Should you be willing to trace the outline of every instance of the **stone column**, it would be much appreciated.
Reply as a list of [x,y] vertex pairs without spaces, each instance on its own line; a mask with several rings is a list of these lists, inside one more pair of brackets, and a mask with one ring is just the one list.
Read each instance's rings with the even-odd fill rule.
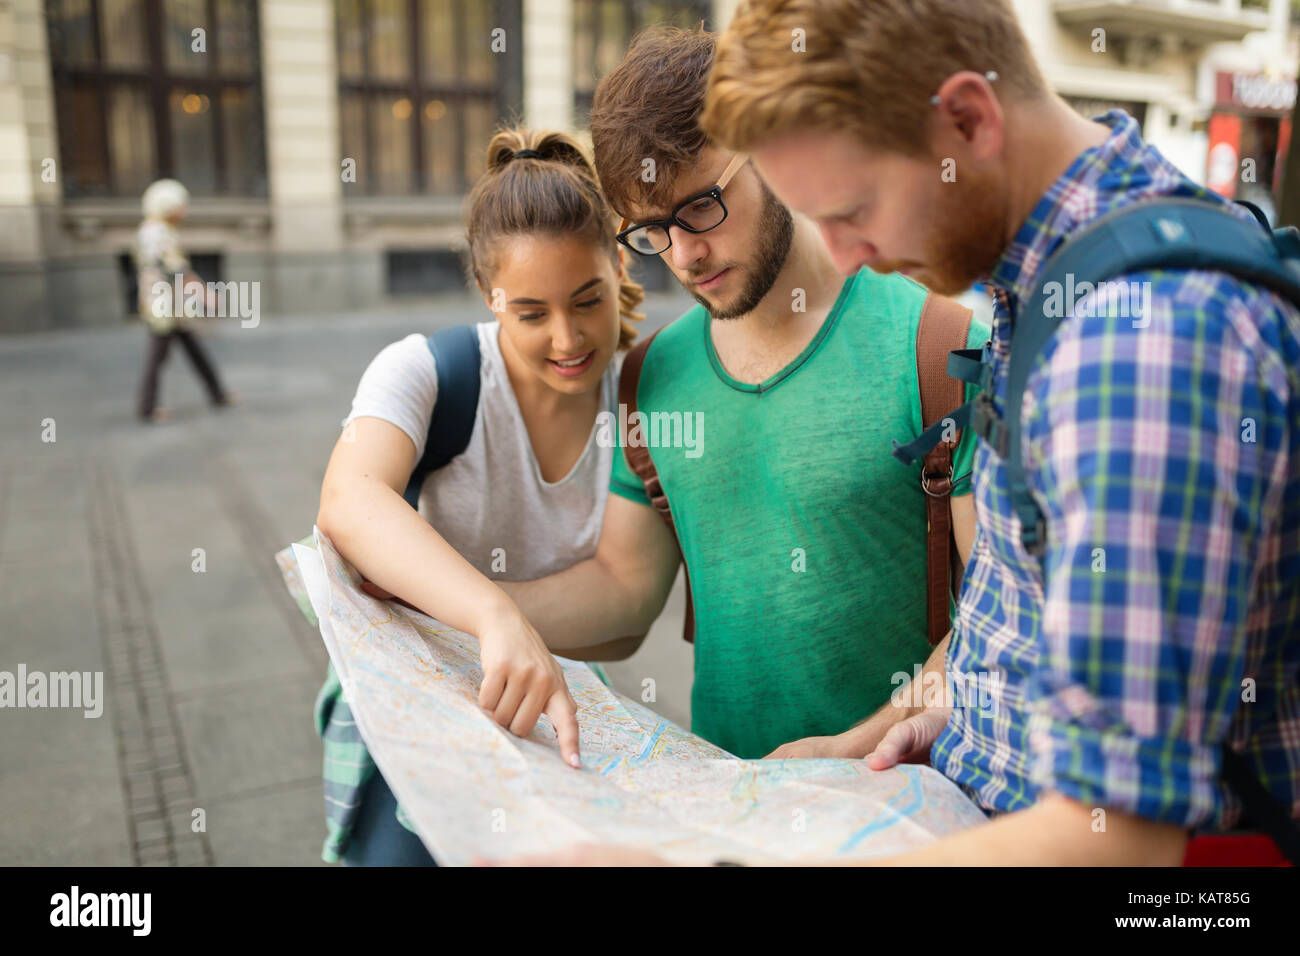
[[[351,302],[354,290],[346,265],[343,247],[334,8],[331,0],[261,0],[263,91],[270,207],[270,261],[266,266],[263,308],[266,312],[299,313],[320,308],[334,309]],[[232,278],[243,278],[237,271],[256,272],[258,264],[251,256],[247,262],[231,262]]]
[[574,25],[572,0],[523,0],[524,98],[524,122],[528,127],[567,130],[572,129],[574,90],[572,50]]
[[0,301],[5,302],[0,314],[0,332],[29,331],[51,326],[53,320],[44,261],[46,246],[43,231],[54,223],[61,192],[45,20],[42,0],[12,0],[0,3]]

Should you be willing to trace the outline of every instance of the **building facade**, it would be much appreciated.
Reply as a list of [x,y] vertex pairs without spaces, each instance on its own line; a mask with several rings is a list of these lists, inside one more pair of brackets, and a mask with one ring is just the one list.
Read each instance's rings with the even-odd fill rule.
[[[634,32],[652,23],[726,25],[736,0],[0,0],[0,333],[117,324],[134,318],[134,276],[130,255],[143,187],[164,174],[182,180],[194,197],[183,235],[197,271],[208,280],[258,281],[264,314],[306,314],[372,306],[394,296],[464,288],[462,204],[494,125],[517,119],[534,126],[582,129],[597,79],[621,59]],[[1288,0],[1014,0],[1050,83],[1084,113],[1121,105],[1140,119],[1149,138],[1193,177],[1245,198],[1278,190],[1298,60]],[[643,277],[651,289],[668,279],[653,267]],[[1254,159],[1255,183],[1243,180],[1247,159]]]
[[[1300,55],[1293,19],[1294,0],[1014,0],[1049,84],[1081,113],[1091,116],[1118,106],[1140,121],[1146,138],[1188,175],[1230,197],[1255,200],[1271,214],[1278,198]],[[1212,158],[1211,147],[1228,139],[1232,144],[1230,163],[1223,148]],[[1231,100],[1233,88],[1250,100]],[[1222,115],[1237,117],[1237,124],[1223,122]],[[1225,76],[1229,99],[1224,101]]]

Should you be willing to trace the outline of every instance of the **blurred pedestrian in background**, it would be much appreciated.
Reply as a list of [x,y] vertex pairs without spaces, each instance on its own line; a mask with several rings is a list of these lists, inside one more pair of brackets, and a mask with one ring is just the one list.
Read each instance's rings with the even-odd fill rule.
[[[192,273],[189,261],[180,243],[177,227],[186,215],[189,199],[187,187],[173,179],[154,181],[145,191],[142,200],[144,219],[137,233],[134,253],[138,276],[140,314],[150,330],[150,344],[139,394],[138,414],[145,422],[165,422],[171,418],[170,409],[157,405],[159,378],[173,339],[179,340],[203,382],[214,408],[235,404],[238,396],[225,391],[196,333],[196,329],[175,300],[182,297],[173,293],[180,275],[179,288],[185,291],[190,283],[203,281]],[[211,292],[203,298],[207,314],[211,314]],[[167,291],[156,295],[155,288],[158,283],[165,283]]]

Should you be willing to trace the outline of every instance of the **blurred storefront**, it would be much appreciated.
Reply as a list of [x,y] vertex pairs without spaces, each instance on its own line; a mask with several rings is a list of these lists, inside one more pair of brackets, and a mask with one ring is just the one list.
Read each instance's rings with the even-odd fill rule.
[[[1286,136],[1280,122],[1291,109],[1276,104],[1294,99],[1295,78],[1300,59],[1290,0],[1014,0],[1049,83],[1081,114],[1092,117],[1113,108],[1124,109],[1139,122],[1146,138],[1191,177],[1235,198],[1253,199],[1271,213],[1278,195]],[[1238,160],[1255,155],[1259,186],[1241,179],[1252,174]],[[1226,165],[1228,145],[1239,155]]]
[[[134,279],[129,258],[143,186],[165,174],[184,181],[195,198],[183,234],[199,272],[209,279],[260,281],[265,314],[361,308],[398,296],[464,288],[462,198],[482,168],[484,147],[496,123],[520,119],[532,126],[582,128],[598,78],[620,61],[634,32],[652,23],[723,25],[738,0],[8,0],[0,6],[0,332],[115,324],[132,319]],[[1277,189],[1287,107],[1273,108],[1274,88],[1256,79],[1296,76],[1296,50],[1287,0],[1013,0],[1051,84],[1084,114],[1122,107],[1140,119],[1147,137],[1190,174],[1205,179],[1212,134],[1255,163],[1260,182]],[[669,281],[653,264],[642,275],[652,289]],[[1234,76],[1228,99],[1220,96],[1218,74]]]
[[1209,143],[1206,178],[1207,185],[1224,196],[1254,202],[1273,220],[1280,197],[1282,173],[1291,136],[1292,114],[1295,105],[1297,86],[1295,77],[1239,72],[1216,72],[1216,103],[1209,122]]

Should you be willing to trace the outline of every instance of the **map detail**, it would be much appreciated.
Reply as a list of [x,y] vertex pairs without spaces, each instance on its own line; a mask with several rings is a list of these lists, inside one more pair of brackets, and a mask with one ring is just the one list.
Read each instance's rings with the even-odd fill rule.
[[553,727],[544,714],[529,737],[520,739],[498,724],[476,704],[482,676],[476,639],[420,613],[364,594],[358,576],[317,528],[314,547],[298,542],[276,556],[287,584],[305,611],[311,609],[367,747],[426,846],[440,864],[456,865],[561,849],[579,841],[647,848],[676,863],[697,864],[723,859],[747,863],[866,859],[914,850],[956,830],[986,822],[986,817],[957,787],[933,769],[919,764],[872,772],[861,759],[740,760],[606,686],[587,664],[558,657],[577,707],[583,768],[574,770],[562,761]]

